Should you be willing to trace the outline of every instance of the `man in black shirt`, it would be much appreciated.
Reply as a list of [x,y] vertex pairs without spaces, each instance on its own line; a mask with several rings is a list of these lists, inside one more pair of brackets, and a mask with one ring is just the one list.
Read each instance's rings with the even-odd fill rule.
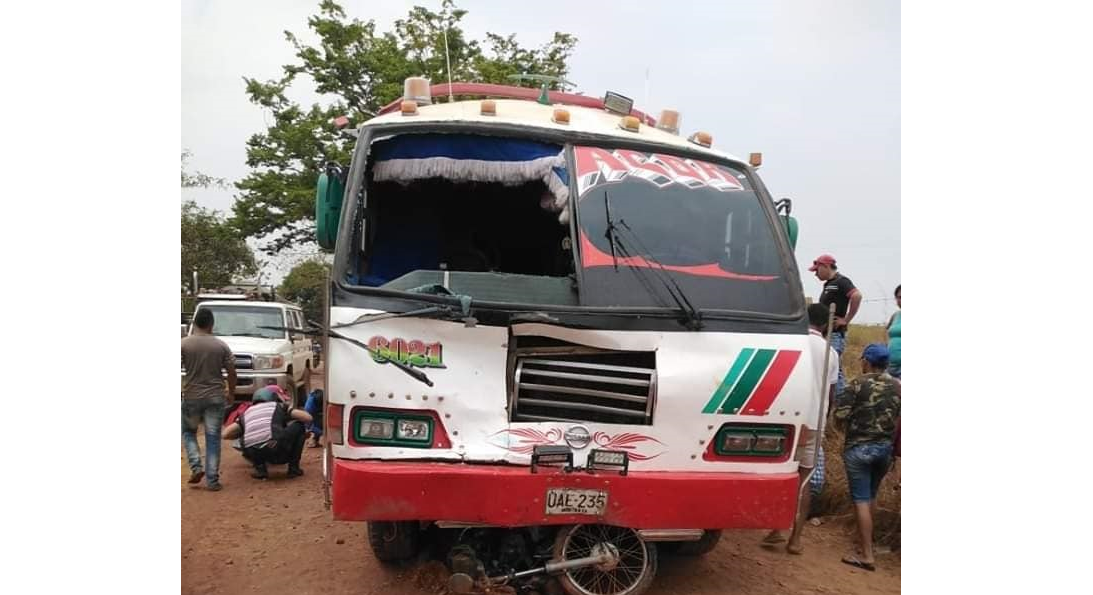
[[[823,254],[814,260],[810,269],[824,285],[818,302],[825,306],[835,303],[834,329],[831,339],[831,347],[841,356],[846,346],[846,333],[851,321],[858,311],[863,295],[854,285],[851,280],[838,272],[835,258],[828,254]],[[840,403],[845,384],[845,377],[840,362],[836,393],[836,403]]]

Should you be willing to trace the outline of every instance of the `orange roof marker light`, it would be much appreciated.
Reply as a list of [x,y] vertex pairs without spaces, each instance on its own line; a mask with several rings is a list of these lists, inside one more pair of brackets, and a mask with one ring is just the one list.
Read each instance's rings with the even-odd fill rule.
[[672,134],[678,135],[680,126],[681,116],[679,111],[672,109],[663,109],[657,121],[656,128]]
[[429,105],[432,103],[431,98],[431,89],[429,80],[423,77],[408,77],[404,82],[404,91],[403,100],[410,100],[415,102],[419,105]]
[[403,116],[413,116],[418,115],[417,102],[412,100],[403,100],[401,103],[401,112]]
[[480,115],[496,116],[496,101],[487,99],[482,101],[480,105],[481,107]]
[[570,114],[568,110],[561,108],[557,108],[553,110],[552,121],[558,124],[564,125],[568,125],[570,122]]
[[762,165],[762,153],[757,152],[749,154],[749,163],[752,167],[757,168]]
[[640,131],[640,122],[638,118],[634,116],[625,116],[620,119],[619,127],[625,130],[636,133]]
[[688,140],[693,143],[708,148],[712,147],[712,135],[702,130],[691,135]]

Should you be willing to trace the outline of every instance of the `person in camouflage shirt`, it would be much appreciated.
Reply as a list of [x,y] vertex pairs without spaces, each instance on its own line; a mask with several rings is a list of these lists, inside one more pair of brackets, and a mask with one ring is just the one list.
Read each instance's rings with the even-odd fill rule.
[[850,382],[834,413],[835,425],[846,432],[843,459],[862,546],[862,555],[842,558],[844,563],[871,571],[875,570],[872,537],[877,492],[881,481],[890,468],[893,460],[893,441],[898,427],[901,395],[900,382],[888,373],[889,355],[888,348],[881,344],[870,344],[862,353],[862,375]]

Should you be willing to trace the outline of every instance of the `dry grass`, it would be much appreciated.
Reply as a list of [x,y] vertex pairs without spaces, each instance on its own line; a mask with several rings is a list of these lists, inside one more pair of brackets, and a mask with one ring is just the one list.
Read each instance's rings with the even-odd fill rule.
[[[852,523],[852,505],[841,456],[845,435],[831,426],[825,432],[824,446],[825,454],[825,479],[824,488],[817,502],[817,508],[823,515],[840,517]],[[898,548],[900,536],[900,465],[899,460],[883,480],[878,497],[878,518],[874,519],[877,543]],[[848,381],[861,374],[860,357],[866,345],[876,342],[887,343],[886,329],[882,326],[864,326],[852,325],[847,336],[847,345],[841,360]]]

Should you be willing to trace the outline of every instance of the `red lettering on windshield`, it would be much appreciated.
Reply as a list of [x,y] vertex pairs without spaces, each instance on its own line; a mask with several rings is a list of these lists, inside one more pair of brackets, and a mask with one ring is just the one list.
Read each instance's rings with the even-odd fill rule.
[[692,189],[707,187],[721,192],[743,190],[745,185],[730,171],[706,162],[660,154],[649,155],[639,151],[620,149],[612,151],[593,147],[575,147],[575,153],[578,195],[582,196],[591,188],[598,185],[620,181],[631,175],[662,189],[676,183]]
[[673,177],[675,182],[682,184],[690,188],[696,188],[705,185],[703,179],[697,170],[689,165],[681,159],[673,156],[658,154],[654,154],[649,161],[664,164]]
[[663,187],[673,183],[673,179],[668,170],[659,164],[648,161],[646,155],[635,151],[627,150],[616,150],[615,155],[623,162],[629,166],[631,175],[639,177],[653,184],[658,187]]
[[687,160],[686,163],[695,169],[708,185],[718,190],[738,189],[743,189],[743,186],[736,178],[713,165],[705,162],[692,160]]
[[577,147],[575,151],[578,186],[578,194],[583,194],[585,190],[601,182],[598,178],[603,175],[603,182],[612,182],[620,180],[628,174],[628,167],[607,150],[591,147]]

